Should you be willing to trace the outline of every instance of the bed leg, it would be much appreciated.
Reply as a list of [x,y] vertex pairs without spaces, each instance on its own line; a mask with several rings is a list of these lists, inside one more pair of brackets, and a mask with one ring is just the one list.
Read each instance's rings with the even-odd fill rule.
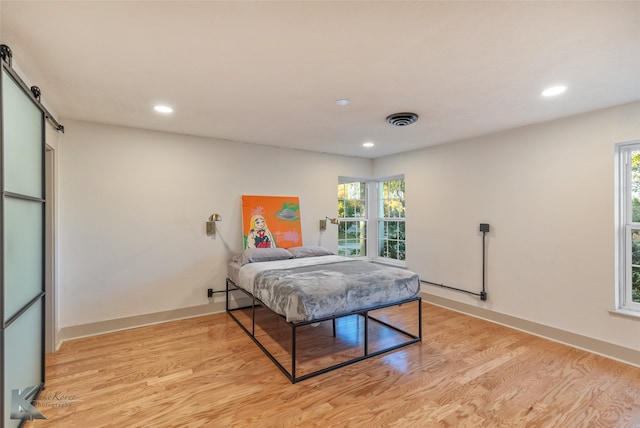
[[363,315],[364,315],[363,320],[364,318],[364,356],[368,356],[368,321],[369,315],[368,317],[368,312],[364,312]]
[[227,278],[225,282],[226,283],[226,287],[225,304],[225,308],[226,312],[229,312],[229,279]]
[[291,343],[292,349],[291,353],[292,357],[291,366],[291,379],[292,383],[296,383],[296,331],[298,329],[294,326],[292,326],[292,339]]
[[251,332],[252,336],[255,336],[255,300],[256,302],[255,296],[253,296],[252,303],[252,330]]
[[421,297],[418,301],[418,307],[419,315],[418,319],[419,335],[420,340],[422,340],[423,335],[422,324],[422,307],[421,300],[422,300]]
[[332,320],[333,334],[334,339],[336,336],[336,320],[334,317]]

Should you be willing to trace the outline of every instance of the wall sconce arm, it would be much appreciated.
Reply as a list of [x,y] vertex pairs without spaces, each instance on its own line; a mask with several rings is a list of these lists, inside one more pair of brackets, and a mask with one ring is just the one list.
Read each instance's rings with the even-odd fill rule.
[[325,217],[325,219],[321,219],[320,222],[319,227],[320,231],[322,231],[326,230],[327,219],[331,224],[339,224],[339,219],[337,218],[333,218]]

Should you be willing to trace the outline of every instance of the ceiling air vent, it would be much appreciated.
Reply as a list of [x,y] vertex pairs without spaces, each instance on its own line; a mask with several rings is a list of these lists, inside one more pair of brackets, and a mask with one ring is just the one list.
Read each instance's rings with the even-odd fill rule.
[[389,115],[386,119],[389,124],[396,126],[407,126],[417,121],[418,115],[414,113],[405,112],[401,113],[397,113]]

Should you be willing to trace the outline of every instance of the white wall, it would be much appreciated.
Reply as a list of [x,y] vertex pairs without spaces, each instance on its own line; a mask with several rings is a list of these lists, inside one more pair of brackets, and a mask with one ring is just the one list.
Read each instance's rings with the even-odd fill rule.
[[[318,219],[336,214],[335,187],[338,176],[386,176],[404,173],[407,181],[407,265],[424,279],[479,292],[481,281],[481,236],[477,225],[484,222],[492,224],[487,239],[487,302],[472,296],[425,285],[422,290],[430,294],[558,329],[640,352],[639,319],[610,314],[614,306],[614,143],[640,139],[640,103],[610,109],[374,160],[328,155],[64,120],[66,132],[59,143],[60,326],[69,327],[208,304],[206,288],[223,289],[227,260],[241,249],[240,202],[241,194],[292,195],[300,196],[304,244],[319,244],[335,249],[338,241],[332,226],[322,235],[318,230]],[[203,227],[208,216],[215,211],[224,216],[215,238],[207,237]]]
[[422,291],[443,297],[640,351],[640,320],[613,315],[615,282],[614,251],[614,143],[640,139],[640,102],[538,125],[379,159],[374,162],[374,176],[405,173],[407,194],[407,260],[409,268],[418,272],[422,279],[477,291],[481,289],[482,234],[478,231],[479,223],[490,223],[491,231],[487,236],[487,282],[488,300],[484,303],[476,297],[426,285]]
[[[63,120],[66,132],[59,143],[60,293],[60,327],[68,327],[207,304],[206,288],[224,289],[228,259],[242,248],[241,194],[300,196],[303,243],[337,249],[337,231],[330,227],[324,234],[319,232],[318,221],[326,216],[336,216],[336,187],[338,175],[369,176],[373,167],[370,160],[244,144],[68,120]],[[205,234],[205,222],[213,212],[221,214],[224,221],[217,223],[217,235],[211,238]]]

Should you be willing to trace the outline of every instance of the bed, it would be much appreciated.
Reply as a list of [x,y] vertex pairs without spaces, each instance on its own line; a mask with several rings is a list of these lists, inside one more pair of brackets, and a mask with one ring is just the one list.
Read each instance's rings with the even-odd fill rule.
[[[288,378],[293,383],[418,342],[422,340],[420,282],[417,274],[408,270],[336,255],[321,247],[308,246],[288,249],[276,248],[250,248],[233,258],[230,263],[226,282],[227,312]],[[416,313],[415,322],[406,323],[406,311],[414,309]]]

